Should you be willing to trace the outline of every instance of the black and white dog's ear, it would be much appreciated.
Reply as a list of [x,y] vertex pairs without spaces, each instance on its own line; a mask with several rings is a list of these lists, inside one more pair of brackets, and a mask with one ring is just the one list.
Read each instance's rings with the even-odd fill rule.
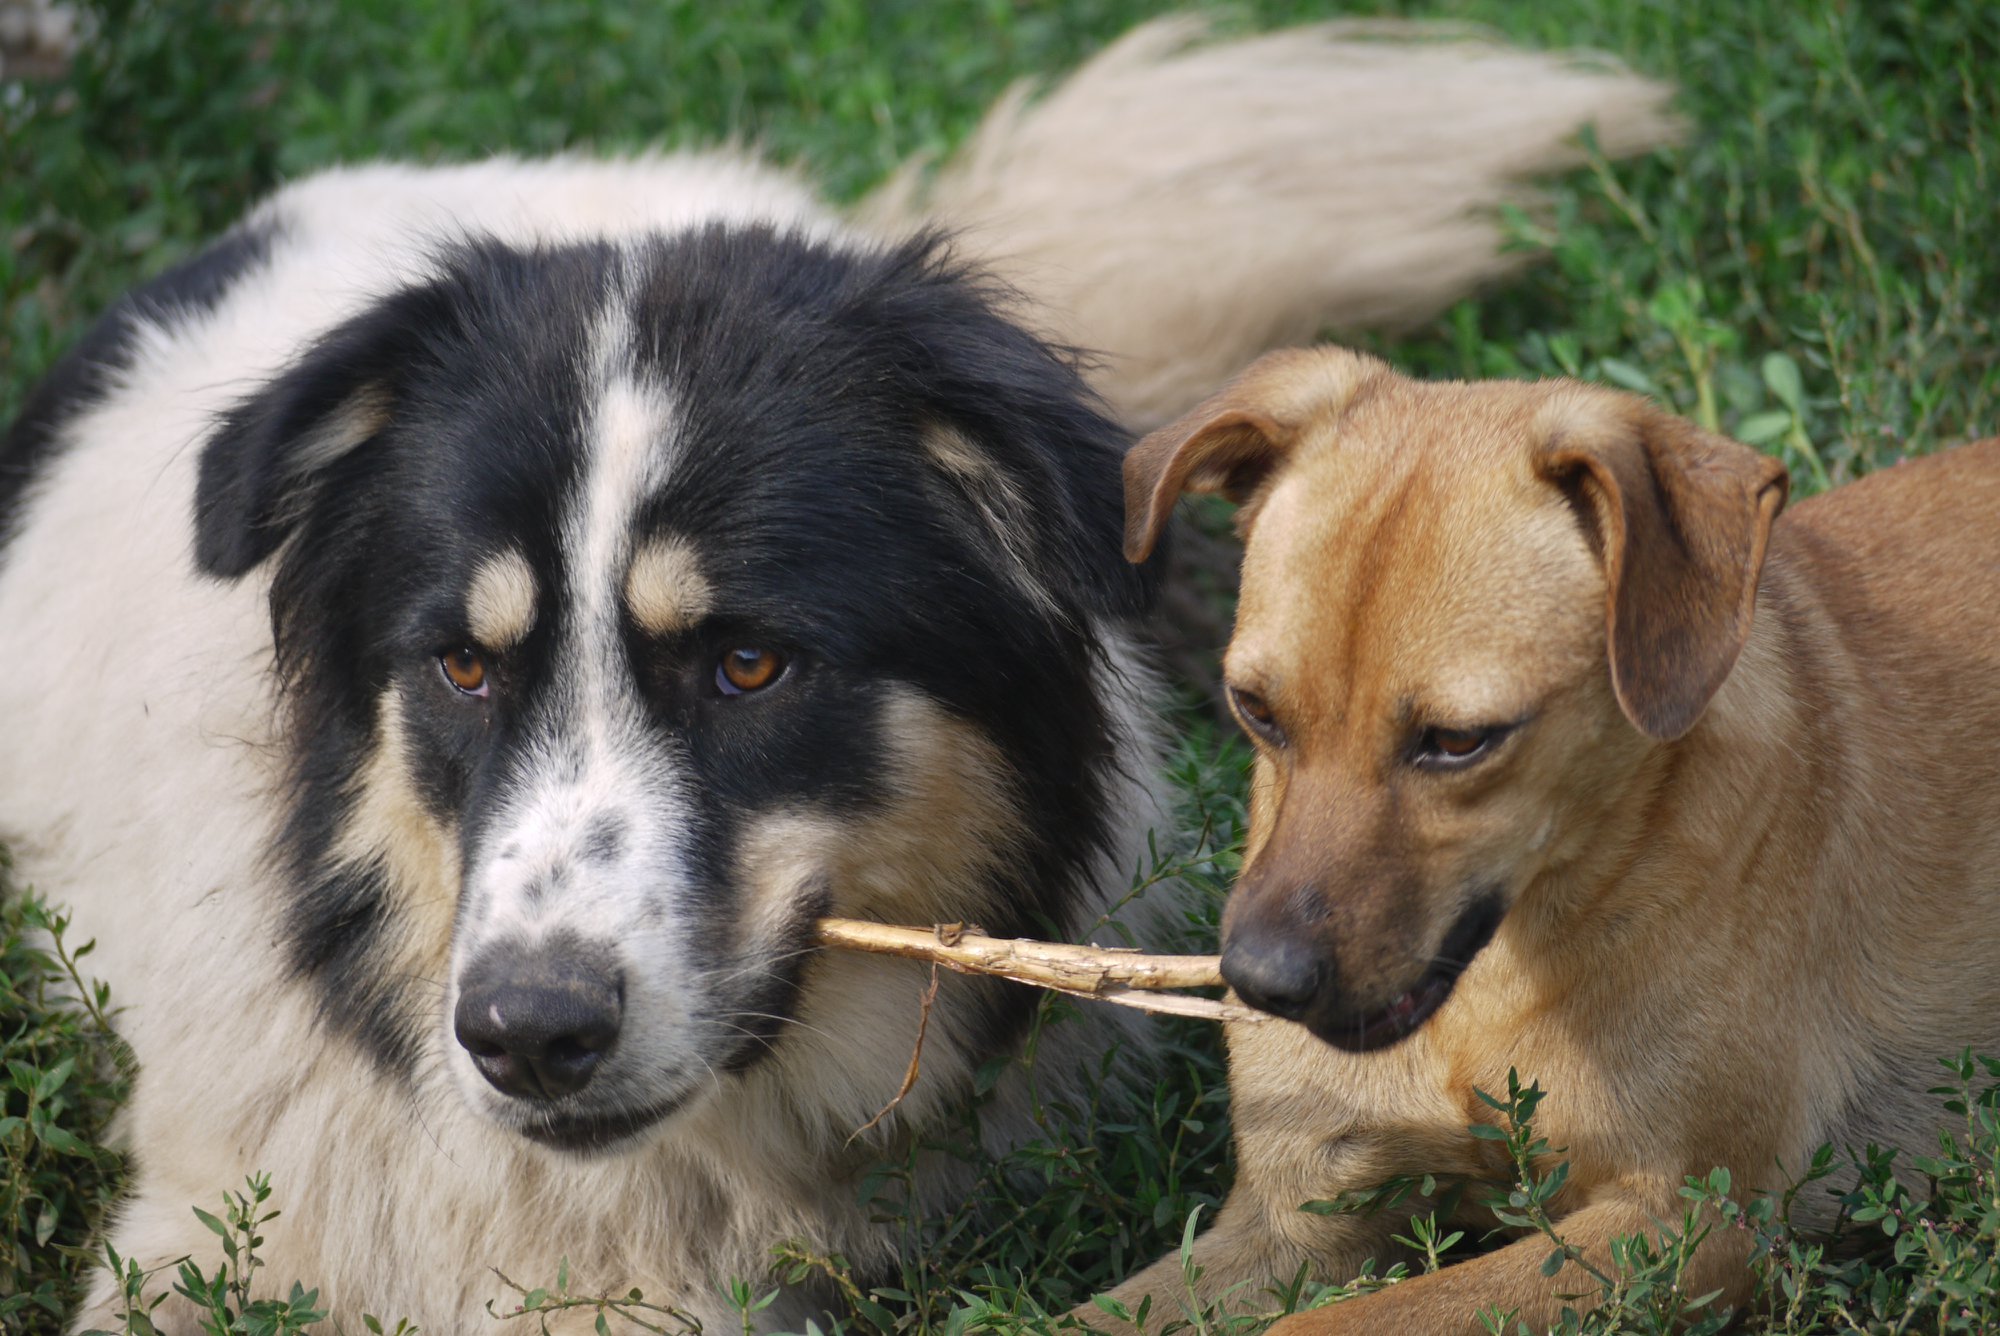
[[303,516],[328,469],[378,437],[391,420],[405,383],[423,359],[423,346],[451,316],[449,299],[439,284],[411,288],[384,298],[311,344],[289,367],[229,410],[202,449],[195,499],[195,556],[202,571],[223,578],[239,578],[272,555]]
[[913,348],[903,363],[914,370],[904,392],[923,406],[933,427],[924,441],[938,464],[968,497],[992,531],[998,558],[1019,568],[1029,581],[1090,613],[1126,619],[1149,611],[1157,595],[1162,560],[1134,566],[1122,556],[1123,494],[1119,462],[1130,440],[1088,386],[1073,353],[1047,344],[1010,317],[1014,295],[956,263],[942,239],[926,237],[894,258],[916,275],[915,297],[891,308],[893,327]]

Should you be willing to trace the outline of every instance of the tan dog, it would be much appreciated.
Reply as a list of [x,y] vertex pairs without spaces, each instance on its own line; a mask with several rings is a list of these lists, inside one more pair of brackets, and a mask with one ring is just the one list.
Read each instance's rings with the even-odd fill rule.
[[[1362,355],[1318,350],[1274,354],[1128,455],[1128,556],[1143,558],[1182,491],[1223,491],[1240,500],[1248,553],[1227,682],[1257,752],[1248,858],[1224,922],[1224,970],[1241,996],[1306,1026],[1237,1026],[1228,1037],[1240,1173],[1233,1195],[1195,1248],[1206,1291],[1291,1276],[1302,1263],[1336,1282],[1393,1249],[1408,1214],[1313,1216],[1298,1205],[1416,1172],[1506,1178],[1496,1147],[1464,1131],[1494,1117],[1473,1091],[1504,1092],[1510,1066],[1549,1090],[1536,1124],[1572,1165],[1557,1225],[1603,1265],[1610,1240],[1681,1220],[1683,1177],[1727,1165],[1740,1188],[1783,1186],[1821,1143],[1931,1145],[1939,1055],[2000,1042],[2000,439],[1902,465],[1801,505],[1779,522],[1787,481],[1778,463],[1628,395],[1573,383],[1419,384]],[[1575,1266],[1545,1278],[1546,1240],[1528,1239],[1369,1296],[1288,1320],[1284,1332],[1477,1332],[1482,1308],[1514,1309],[1538,1331],[1590,1283]],[[1741,1305],[1751,1285],[1741,1233],[1710,1238],[1683,1287]],[[1186,1295],[1176,1257],[1129,1281],[1118,1297],[1174,1317]]]

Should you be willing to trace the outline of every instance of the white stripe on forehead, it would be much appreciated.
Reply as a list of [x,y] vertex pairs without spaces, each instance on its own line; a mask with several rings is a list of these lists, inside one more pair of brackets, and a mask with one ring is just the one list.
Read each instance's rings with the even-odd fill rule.
[[645,379],[638,365],[627,296],[621,289],[613,294],[592,335],[587,375],[596,399],[584,433],[586,454],[583,484],[564,526],[569,554],[568,586],[580,641],[593,641],[615,632],[620,593],[632,555],[633,522],[642,503],[666,480],[674,444],[673,405],[665,387]]
[[[642,941],[670,974],[693,968],[679,953],[681,908],[696,875],[688,849],[696,821],[685,744],[652,722],[641,688],[629,668],[622,630],[630,568],[638,555],[634,521],[670,475],[680,440],[672,394],[640,364],[627,294],[614,291],[592,330],[581,371],[586,393],[578,480],[562,516],[561,632],[553,681],[545,693],[535,734],[519,748],[468,871],[468,901],[454,945],[454,970],[499,941],[535,942],[561,932],[619,953],[624,942]],[[685,1007],[670,998],[652,1004],[685,1021]]]

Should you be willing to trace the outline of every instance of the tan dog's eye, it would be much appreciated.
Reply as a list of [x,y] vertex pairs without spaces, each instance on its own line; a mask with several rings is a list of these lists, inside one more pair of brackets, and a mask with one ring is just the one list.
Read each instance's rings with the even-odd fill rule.
[[738,647],[725,653],[716,671],[716,687],[725,695],[739,695],[760,690],[772,684],[782,675],[786,661],[782,655],[762,648]]
[[1424,729],[1418,739],[1413,760],[1420,766],[1433,769],[1449,769],[1460,768],[1482,759],[1509,730],[1510,726],[1475,729],[1432,728]]
[[459,691],[469,696],[486,697],[491,693],[485,661],[478,651],[468,646],[460,646],[441,654],[439,662],[445,677]]
[[1283,735],[1275,720],[1274,713],[1266,700],[1256,693],[1231,685],[1228,689],[1228,696],[1232,707],[1245,728],[1253,734],[1275,744],[1282,743]]

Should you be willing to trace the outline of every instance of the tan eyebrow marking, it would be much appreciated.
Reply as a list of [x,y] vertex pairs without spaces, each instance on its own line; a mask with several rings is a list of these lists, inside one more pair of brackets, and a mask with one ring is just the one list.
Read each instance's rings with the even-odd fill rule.
[[467,598],[467,626],[476,640],[483,646],[493,649],[507,649],[525,638],[535,622],[537,589],[534,571],[519,551],[509,550],[485,561],[476,571]]
[[625,584],[625,600],[633,618],[641,628],[652,635],[668,634],[689,629],[711,610],[713,603],[713,590],[701,572],[693,548],[682,538],[653,538],[640,548],[629,567]]

